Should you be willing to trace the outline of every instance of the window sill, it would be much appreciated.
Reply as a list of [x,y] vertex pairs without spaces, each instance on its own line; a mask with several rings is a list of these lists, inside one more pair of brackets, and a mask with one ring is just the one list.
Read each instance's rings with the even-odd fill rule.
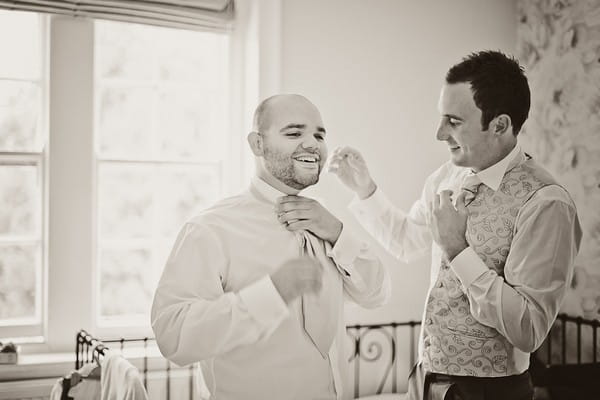
[[[72,352],[64,353],[19,354],[19,359],[17,364],[8,364],[0,365],[0,382],[5,382],[36,379],[57,378],[66,375],[74,369],[75,363],[75,354]],[[145,349],[143,346],[132,346],[123,350],[122,355],[141,371],[164,371],[168,363],[161,355],[156,345],[152,344]],[[113,351],[121,353],[116,343]],[[171,365],[171,369],[186,369]]]
[[23,380],[50,378],[56,378],[64,375],[74,368],[75,360],[75,355],[72,353],[50,353],[46,354],[19,354],[19,359],[17,364],[8,364],[0,365],[0,382]]

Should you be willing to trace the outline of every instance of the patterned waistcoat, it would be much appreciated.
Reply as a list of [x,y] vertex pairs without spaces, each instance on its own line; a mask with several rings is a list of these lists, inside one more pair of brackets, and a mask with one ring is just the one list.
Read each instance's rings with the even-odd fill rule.
[[[479,323],[470,313],[470,303],[461,286],[459,279],[448,265],[443,261],[438,276],[428,296],[423,327],[421,349],[421,358],[423,366],[426,370],[438,373],[454,375],[489,376],[504,376],[518,374],[515,365],[515,354],[527,356],[514,347],[496,329]],[[514,232],[515,220],[522,206],[542,187],[556,183],[551,176],[528,156],[525,161],[506,172],[496,193],[484,184],[480,186],[475,198],[468,206],[468,217],[466,237],[469,244],[489,268],[495,270],[499,276],[504,276],[504,266],[509,253]]]

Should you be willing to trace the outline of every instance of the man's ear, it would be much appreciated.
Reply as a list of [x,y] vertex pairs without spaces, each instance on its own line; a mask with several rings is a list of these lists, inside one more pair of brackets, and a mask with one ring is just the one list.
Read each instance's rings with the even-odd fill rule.
[[510,117],[506,114],[500,114],[491,121],[491,125],[492,131],[495,135],[503,135],[508,132],[512,134],[512,122]]
[[252,151],[255,156],[260,157],[264,155],[264,153],[263,138],[261,134],[255,131],[253,131],[248,134],[247,139],[249,144]]

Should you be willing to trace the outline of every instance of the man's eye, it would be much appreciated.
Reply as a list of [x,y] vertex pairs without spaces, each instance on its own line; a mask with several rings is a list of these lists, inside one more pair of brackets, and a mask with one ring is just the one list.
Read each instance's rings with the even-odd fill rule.
[[324,136],[325,135],[318,134],[314,136],[318,139],[317,140],[323,141],[325,139]]
[[460,124],[460,120],[453,118],[448,118],[448,122],[450,126],[455,127]]
[[290,132],[286,133],[286,136],[293,137],[297,137],[301,135],[301,133],[299,132]]

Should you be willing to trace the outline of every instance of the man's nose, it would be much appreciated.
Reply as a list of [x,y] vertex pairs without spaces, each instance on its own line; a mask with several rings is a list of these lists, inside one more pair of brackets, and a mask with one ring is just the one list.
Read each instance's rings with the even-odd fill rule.
[[449,137],[447,130],[441,123],[440,124],[437,129],[436,135],[436,139],[440,141],[446,141]]
[[307,135],[304,139],[302,143],[302,147],[306,149],[314,149],[318,148],[318,142],[316,138],[312,135]]

